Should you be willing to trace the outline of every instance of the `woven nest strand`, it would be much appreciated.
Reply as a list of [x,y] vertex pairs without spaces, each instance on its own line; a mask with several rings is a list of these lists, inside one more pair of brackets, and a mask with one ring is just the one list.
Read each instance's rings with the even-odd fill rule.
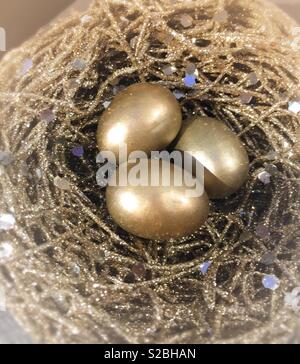
[[[13,230],[0,230],[0,242],[10,242],[14,250],[10,257],[0,260],[0,281],[5,290],[8,308],[37,342],[59,343],[123,343],[274,342],[299,341],[299,326],[294,311],[284,305],[284,295],[300,283],[298,215],[299,211],[298,179],[299,175],[299,118],[287,108],[297,97],[300,58],[290,44],[295,23],[274,6],[260,0],[202,0],[182,1],[162,0],[106,1],[94,1],[87,14],[77,14],[39,33],[20,48],[7,54],[0,64],[0,149],[11,152],[12,162],[0,168],[1,213],[11,212],[17,221]],[[230,198],[212,203],[212,210],[206,225],[196,233],[183,239],[163,242],[143,240],[128,234],[116,226],[108,215],[105,204],[105,192],[96,183],[97,162],[96,131],[97,123],[106,103],[122,88],[140,81],[159,83],[181,94],[180,102],[185,118],[194,113],[216,117],[226,123],[245,143],[251,162],[250,176],[246,186]],[[197,85],[188,89],[182,80],[189,62],[195,64],[198,70]],[[262,286],[263,274],[272,274],[279,278],[280,286],[274,292]],[[271,174],[270,183],[263,184],[257,175],[266,169]],[[74,146],[84,146],[84,156],[79,158],[70,153]],[[199,266],[208,261],[212,263],[206,275],[200,273]],[[271,252],[275,258],[270,264],[262,263],[262,256]],[[173,74],[164,72],[164,66],[175,66]],[[58,186],[57,177],[64,181],[64,186]],[[258,82],[249,82],[254,73]],[[249,102],[242,102],[250,94]]]

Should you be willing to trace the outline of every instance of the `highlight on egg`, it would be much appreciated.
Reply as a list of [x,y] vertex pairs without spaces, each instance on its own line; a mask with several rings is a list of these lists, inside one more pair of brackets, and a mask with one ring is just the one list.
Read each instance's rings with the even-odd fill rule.
[[178,136],[175,145],[175,149],[188,153],[193,157],[195,163],[199,163],[205,168],[204,183],[205,190],[210,198],[215,199],[220,199],[229,196],[239,190],[246,181],[248,177],[249,165],[249,159],[245,148],[237,135],[232,132],[224,123],[216,119],[207,117],[196,116],[184,122],[184,126]]
[[[103,113],[99,121],[97,133],[97,142],[100,150],[107,150],[112,152],[119,158],[119,151],[120,145],[125,144],[129,153],[136,151],[142,151],[149,153],[152,151],[161,150],[168,146],[176,137],[182,125],[182,115],[180,106],[174,95],[165,87],[160,85],[148,83],[138,83],[130,86],[116,95],[109,107]],[[118,160],[118,162],[125,162],[124,160]]]
[[[127,232],[145,239],[164,240],[172,238],[180,238],[191,234],[198,230],[205,222],[209,213],[209,201],[206,192],[202,189],[202,194],[197,197],[192,197],[192,194],[187,193],[193,186],[185,184],[185,178],[182,179],[183,183],[178,186],[173,182],[175,174],[188,174],[181,167],[164,160],[159,160],[159,175],[161,176],[165,173],[170,173],[170,185],[165,185],[160,177],[158,185],[151,185],[154,171],[151,167],[151,159],[144,160],[148,173],[148,185],[138,186],[133,186],[129,184],[125,186],[119,184],[118,175],[118,169],[112,179],[117,181],[116,185],[108,186],[106,192],[106,198],[108,211],[115,222]],[[129,174],[136,165],[128,162],[121,165],[119,168],[125,168]]]

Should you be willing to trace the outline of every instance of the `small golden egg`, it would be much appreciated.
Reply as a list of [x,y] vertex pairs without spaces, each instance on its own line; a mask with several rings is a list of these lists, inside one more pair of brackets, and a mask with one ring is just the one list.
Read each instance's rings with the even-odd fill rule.
[[195,117],[185,122],[176,142],[175,149],[192,154],[195,162],[199,162],[205,168],[204,173],[204,183],[205,189],[209,197],[213,199],[219,199],[230,195],[237,191],[247,180],[249,167],[249,159],[245,148],[238,137],[223,123],[214,118],[202,117]]
[[[202,185],[201,194],[195,197],[188,194],[193,187],[188,187],[183,183],[179,186],[174,183],[174,174],[177,173],[182,175],[184,172],[180,166],[173,165],[169,161],[159,160],[159,183],[154,186],[130,186],[132,185],[122,186],[119,181],[118,170],[125,167],[128,174],[134,169],[129,163],[123,163],[115,173],[116,176],[111,177],[118,182],[113,186],[108,186],[106,193],[107,206],[110,214],[115,222],[126,231],[137,236],[148,239],[163,240],[186,236],[194,232],[206,221],[209,211],[209,202],[207,194],[204,191]],[[153,170],[150,159],[145,160],[149,183],[153,175]],[[170,172],[170,179],[171,183],[167,186],[161,177],[168,169]]]
[[97,134],[97,140],[98,146],[101,151],[112,151],[115,155],[118,162],[119,158],[119,146],[126,143],[128,154],[134,151],[143,151],[148,154],[152,151],[157,151],[162,149],[169,145],[176,137],[182,125],[182,115],[180,107],[174,95],[166,88],[160,85],[145,83],[139,83],[130,86],[121,92],[115,97],[110,106],[103,114],[99,122]]

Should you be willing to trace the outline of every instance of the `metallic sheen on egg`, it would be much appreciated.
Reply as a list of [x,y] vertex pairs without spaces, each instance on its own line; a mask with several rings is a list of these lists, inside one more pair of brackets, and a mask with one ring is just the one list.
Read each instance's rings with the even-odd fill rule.
[[165,148],[175,139],[182,125],[182,115],[180,107],[174,95],[166,88],[160,85],[145,83],[137,83],[120,92],[113,100],[111,104],[101,117],[98,127],[97,136],[97,141],[100,151],[110,151],[114,153],[118,162],[119,156],[119,146],[126,143],[128,154],[134,151],[143,151],[149,154],[152,151],[157,151]]
[[[178,238],[189,235],[199,229],[206,220],[209,212],[209,202],[207,194],[204,192],[197,197],[192,197],[185,192],[192,187],[187,187],[184,183],[178,186],[173,182],[175,173],[183,174],[183,169],[179,166],[172,164],[168,161],[161,160],[158,168],[160,176],[169,169],[170,173],[170,179],[171,183],[167,186],[163,184],[161,178],[156,186],[149,185],[145,186],[122,186],[119,182],[117,170],[115,173],[117,182],[115,186],[108,186],[106,193],[107,207],[110,214],[115,222],[126,231],[132,234],[146,239],[161,240],[166,240],[172,238]],[[153,171],[151,167],[151,162],[147,158],[146,167],[149,173],[149,182],[153,175]],[[118,168],[125,167],[128,174],[132,169],[132,165],[125,163]]]
[[175,149],[190,153],[193,157],[195,163],[200,163],[204,168],[204,181],[205,189],[209,197],[213,199],[219,199],[227,197],[237,191],[247,180],[249,167],[249,159],[245,148],[240,140],[224,123],[213,118],[197,116],[186,121],[177,139]]

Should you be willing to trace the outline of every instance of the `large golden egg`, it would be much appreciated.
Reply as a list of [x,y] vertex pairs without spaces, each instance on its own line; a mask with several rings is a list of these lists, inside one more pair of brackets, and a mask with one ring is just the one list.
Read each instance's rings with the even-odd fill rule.
[[213,199],[218,199],[226,197],[237,191],[247,180],[249,167],[249,160],[245,148],[238,137],[223,123],[214,118],[202,117],[194,117],[185,123],[178,137],[175,149],[187,152],[191,154],[195,162],[201,164],[205,167],[204,180],[205,189],[209,197]]
[[[194,232],[206,221],[209,211],[209,202],[207,194],[204,191],[202,186],[201,193],[196,197],[191,197],[187,192],[195,188],[190,185],[188,187],[183,183],[180,187],[175,184],[174,174],[183,175],[183,169],[168,162],[160,160],[158,168],[160,177],[156,186],[121,186],[118,172],[120,168],[126,168],[128,175],[132,172],[133,166],[127,163],[121,165],[116,172],[116,186],[108,186],[106,193],[107,205],[109,212],[116,223],[126,231],[137,236],[148,239],[163,240],[186,236]],[[150,182],[154,174],[150,161],[147,158],[145,167],[148,171],[148,181]],[[170,184],[166,187],[161,176],[168,171],[170,171]]]
[[174,95],[166,88],[162,86],[148,83],[139,83],[130,86],[116,96],[108,109],[103,114],[99,122],[97,137],[98,146],[101,151],[112,151],[115,155],[118,162],[119,156],[119,146],[123,144],[127,145],[128,154],[134,151],[143,151],[149,154],[152,151],[157,151],[162,149],[169,145],[176,137],[182,125],[182,116],[180,107]]

